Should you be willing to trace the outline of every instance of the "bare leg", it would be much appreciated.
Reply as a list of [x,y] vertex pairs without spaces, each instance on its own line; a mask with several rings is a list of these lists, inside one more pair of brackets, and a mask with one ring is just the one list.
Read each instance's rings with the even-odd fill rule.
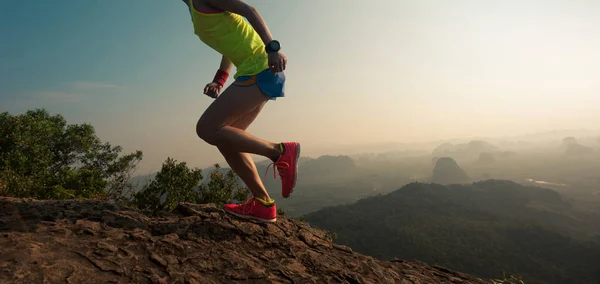
[[280,150],[277,144],[256,137],[239,128],[231,127],[233,123],[251,112],[258,106],[263,104],[268,100],[268,96],[262,93],[257,85],[246,87],[240,87],[232,85],[223,92],[208,108],[198,121],[196,128],[198,136],[210,144],[227,150],[233,152],[240,152],[256,154],[270,158],[278,157],[280,154]]
[[[238,152],[232,152],[225,147],[217,146],[229,165],[244,182],[251,192],[253,196],[264,200],[268,202],[272,200],[271,199],[267,192],[257,171],[256,165],[248,153]],[[245,131],[255,119],[262,109],[265,103],[263,103],[250,113],[244,117],[234,122],[231,126]]]
[[280,150],[277,144],[260,139],[246,132],[247,127],[252,123],[264,105],[268,101],[268,97],[261,92],[257,85],[247,87],[229,86],[209,107],[199,120],[196,127],[198,136],[210,144],[217,146],[229,165],[240,177],[255,197],[268,201],[271,200],[258,174],[254,163],[248,153],[252,153],[271,158],[280,156]]

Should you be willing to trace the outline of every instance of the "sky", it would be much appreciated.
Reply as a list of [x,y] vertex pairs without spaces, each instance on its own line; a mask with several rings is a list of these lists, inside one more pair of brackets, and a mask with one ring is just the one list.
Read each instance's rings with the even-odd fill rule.
[[[270,141],[300,141],[307,156],[324,145],[419,141],[460,137],[508,135],[564,129],[599,128],[600,110],[600,0],[507,0],[503,1],[483,0],[375,0],[370,2],[349,0],[299,1],[247,0],[260,12],[288,58],[286,97],[269,103],[248,131]],[[125,153],[141,149],[145,156],[138,173],[154,172],[168,156],[200,168],[224,161],[216,150],[195,135],[195,123],[212,100],[202,94],[202,88],[212,79],[220,61],[220,55],[206,46],[194,35],[186,5],[180,0],[123,0],[51,1],[31,0],[27,1],[0,1],[0,112],[21,113],[29,109],[42,108],[65,117],[69,123],[91,123],[103,141],[123,146]]]

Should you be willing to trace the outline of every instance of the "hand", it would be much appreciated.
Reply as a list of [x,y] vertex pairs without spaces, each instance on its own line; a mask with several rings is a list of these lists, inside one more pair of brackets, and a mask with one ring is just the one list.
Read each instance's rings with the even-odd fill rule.
[[273,74],[275,74],[279,72],[283,72],[285,70],[287,62],[287,59],[284,54],[280,51],[278,52],[269,52],[268,55],[268,62],[269,68]]
[[217,98],[221,91],[222,87],[221,85],[215,82],[210,82],[212,83],[207,84],[204,89],[204,94],[212,98]]

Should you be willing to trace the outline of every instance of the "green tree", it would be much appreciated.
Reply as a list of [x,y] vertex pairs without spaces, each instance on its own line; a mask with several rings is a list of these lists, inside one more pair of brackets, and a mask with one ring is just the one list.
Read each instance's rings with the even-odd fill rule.
[[231,169],[225,174],[223,174],[219,165],[215,164],[215,168],[210,174],[210,179],[205,184],[202,170],[197,168],[192,169],[187,166],[186,162],[179,162],[169,157],[163,164],[161,169],[153,179],[138,192],[133,195],[132,204],[138,208],[156,211],[170,211],[174,209],[179,202],[187,202],[199,204],[208,203],[214,203],[219,206],[234,199],[240,201],[248,198],[248,192],[246,188],[239,185],[237,176]]
[[229,170],[224,175],[219,164],[215,164],[213,169],[210,174],[210,178],[207,184],[198,188],[200,195],[200,199],[195,203],[214,203],[218,205],[221,205],[234,199],[238,201],[245,201],[248,197],[248,191],[246,187],[240,185],[238,177],[233,170]]
[[42,199],[89,198],[100,197],[121,200],[126,197],[127,190],[131,188],[129,180],[134,170],[144,154],[140,151],[119,157],[122,147],[103,142],[96,136],[94,128],[89,124],[68,124],[61,115],[51,115],[44,109],[34,109],[20,115],[12,115],[6,112],[0,114],[0,195],[18,197],[30,197]]

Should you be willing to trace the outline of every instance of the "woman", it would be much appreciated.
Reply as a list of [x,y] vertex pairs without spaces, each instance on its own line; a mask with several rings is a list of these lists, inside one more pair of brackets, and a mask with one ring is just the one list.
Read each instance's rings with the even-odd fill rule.
[[[197,123],[196,130],[199,137],[208,143],[217,147],[229,165],[240,177],[252,193],[252,197],[243,204],[228,204],[224,206],[225,211],[241,217],[267,222],[276,222],[276,208],[275,203],[268,194],[259,176],[255,164],[248,153],[258,154],[270,158],[277,169],[282,183],[282,195],[285,199],[290,196],[296,183],[297,161],[300,154],[300,145],[296,142],[273,143],[256,137],[245,131],[258,115],[268,100],[273,100],[284,95],[285,76],[283,72],[286,67],[287,59],[280,50],[279,42],[273,39],[267,26],[257,10],[240,0],[183,0],[188,6],[191,16],[195,34],[207,45],[222,55],[221,63],[212,82],[206,85],[203,93],[216,99],[206,110]],[[234,64],[236,68],[235,81],[221,93],[221,92]]]

